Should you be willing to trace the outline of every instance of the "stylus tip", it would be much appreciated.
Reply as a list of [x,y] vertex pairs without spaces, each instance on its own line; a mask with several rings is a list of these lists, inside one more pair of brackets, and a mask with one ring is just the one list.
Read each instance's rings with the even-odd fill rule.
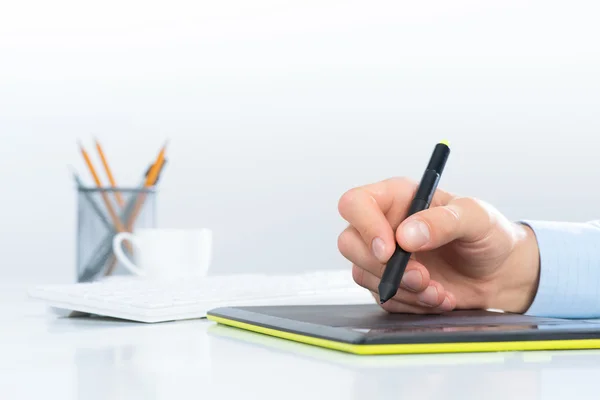
[[395,286],[386,282],[381,282],[378,288],[379,289],[380,299],[380,304],[382,304],[386,302],[396,295],[396,293],[398,288]]

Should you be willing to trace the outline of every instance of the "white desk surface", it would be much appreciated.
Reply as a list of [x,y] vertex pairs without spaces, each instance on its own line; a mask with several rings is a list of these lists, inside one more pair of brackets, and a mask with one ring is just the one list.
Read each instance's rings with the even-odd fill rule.
[[206,319],[150,325],[110,320],[84,318],[78,319],[61,318],[49,313],[45,307],[26,298],[25,287],[1,287],[0,306],[3,318],[0,330],[0,399],[128,399],[163,400],[220,398],[225,399],[412,399],[416,400],[475,399],[600,399],[600,351],[582,351],[392,356],[356,356],[217,326]]

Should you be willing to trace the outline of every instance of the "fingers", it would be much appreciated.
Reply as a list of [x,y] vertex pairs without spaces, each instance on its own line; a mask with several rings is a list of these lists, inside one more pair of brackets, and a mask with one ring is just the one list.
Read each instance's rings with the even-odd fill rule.
[[417,183],[407,178],[393,178],[376,183],[367,185],[361,188],[370,193],[371,193],[377,204],[385,215],[392,229],[395,230],[405,217],[413,197],[417,189]]
[[340,214],[360,235],[370,252],[382,263],[388,260],[392,253],[395,247],[395,242],[394,233],[391,226],[386,217],[383,210],[390,207],[392,200],[390,195],[383,197],[383,209],[375,198],[373,193],[364,188],[356,188],[345,193],[341,198],[339,202],[338,207]]
[[[394,178],[349,190],[339,200],[338,209],[341,216],[353,227],[357,230],[369,250],[381,263],[385,263],[391,256],[396,246],[394,231],[405,217],[417,187],[417,183],[405,178]],[[437,190],[431,204],[445,204],[452,197],[447,193],[441,190]]]
[[[441,307],[421,307],[403,303],[393,299],[391,299],[385,303],[380,305],[382,309],[383,309],[389,313],[397,313],[420,314],[439,314],[445,312],[451,311],[456,305],[452,305],[450,309],[446,309]],[[379,296],[376,292],[370,291],[371,295],[374,297],[375,301],[379,302]]]
[[471,198],[454,198],[445,206],[434,207],[414,214],[401,223],[396,233],[396,238],[401,247],[410,252],[432,250],[455,240],[470,242],[478,241],[486,237],[491,231],[494,225],[495,213],[491,207],[481,201]]
[[399,313],[422,314],[439,314],[445,312],[451,311],[451,308],[445,309],[441,307],[419,307],[393,300],[389,300],[389,301],[379,306],[383,309],[389,313]]
[[[340,214],[350,225],[338,237],[338,247],[343,256],[353,263],[353,276],[356,282],[376,294],[384,266],[394,252],[397,241],[406,251],[413,252],[434,249],[457,239],[468,241],[476,241],[488,235],[494,223],[495,214],[491,208],[473,199],[464,198],[456,198],[440,189],[436,190],[430,209],[417,213],[403,221],[410,206],[417,187],[417,183],[400,177],[349,190],[340,199],[338,206]],[[426,268],[412,258],[408,264],[399,288],[394,298],[381,306],[389,312],[404,312],[423,313],[448,311],[456,307],[456,300],[453,294],[446,291],[442,284],[432,280]]]
[[349,261],[354,264],[359,265],[364,269],[367,269],[376,275],[383,265],[374,255],[370,249],[366,245],[358,231],[351,226],[349,226],[338,236],[338,248],[341,254]]
[[[422,290],[417,292],[410,291],[402,287],[399,288],[397,293],[391,300],[411,307],[405,307],[406,310],[415,308],[428,309],[438,309],[442,311],[450,311],[456,304],[453,296],[447,295],[443,287],[440,283],[434,281],[430,281],[428,286]],[[377,294],[380,279],[369,272],[354,265],[352,270],[353,278],[357,284]],[[397,308],[397,306],[385,306]],[[383,304],[384,307],[389,301]]]
[[[367,271],[375,277],[379,278],[383,275],[384,264],[380,263],[370,251],[358,232],[353,227],[347,227],[338,238],[338,247],[342,255],[352,263]],[[414,260],[410,260],[405,271],[401,282],[401,286],[410,291],[418,292],[424,290],[429,285],[430,277],[429,273],[423,265]]]

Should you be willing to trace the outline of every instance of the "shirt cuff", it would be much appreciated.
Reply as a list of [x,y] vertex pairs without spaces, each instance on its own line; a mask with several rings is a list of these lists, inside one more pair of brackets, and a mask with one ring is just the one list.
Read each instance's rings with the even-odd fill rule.
[[600,316],[600,228],[590,223],[555,222],[547,221],[527,221],[520,221],[533,230],[537,240],[540,258],[540,270],[539,285],[533,302],[525,315],[561,318],[596,318]]

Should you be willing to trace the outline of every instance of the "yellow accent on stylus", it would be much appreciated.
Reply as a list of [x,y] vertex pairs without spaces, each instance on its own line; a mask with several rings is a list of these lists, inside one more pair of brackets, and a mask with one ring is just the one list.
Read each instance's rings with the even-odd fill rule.
[[313,337],[259,326],[215,316],[207,315],[208,319],[221,324],[285,339],[340,351],[362,355],[405,354],[446,353],[463,353],[509,351],[558,350],[564,350],[600,348],[600,339],[553,340],[531,341],[480,342],[456,343],[393,344],[354,344]]
[[450,144],[448,140],[443,140],[439,143],[442,144],[443,144],[447,146],[448,147],[450,147]]

